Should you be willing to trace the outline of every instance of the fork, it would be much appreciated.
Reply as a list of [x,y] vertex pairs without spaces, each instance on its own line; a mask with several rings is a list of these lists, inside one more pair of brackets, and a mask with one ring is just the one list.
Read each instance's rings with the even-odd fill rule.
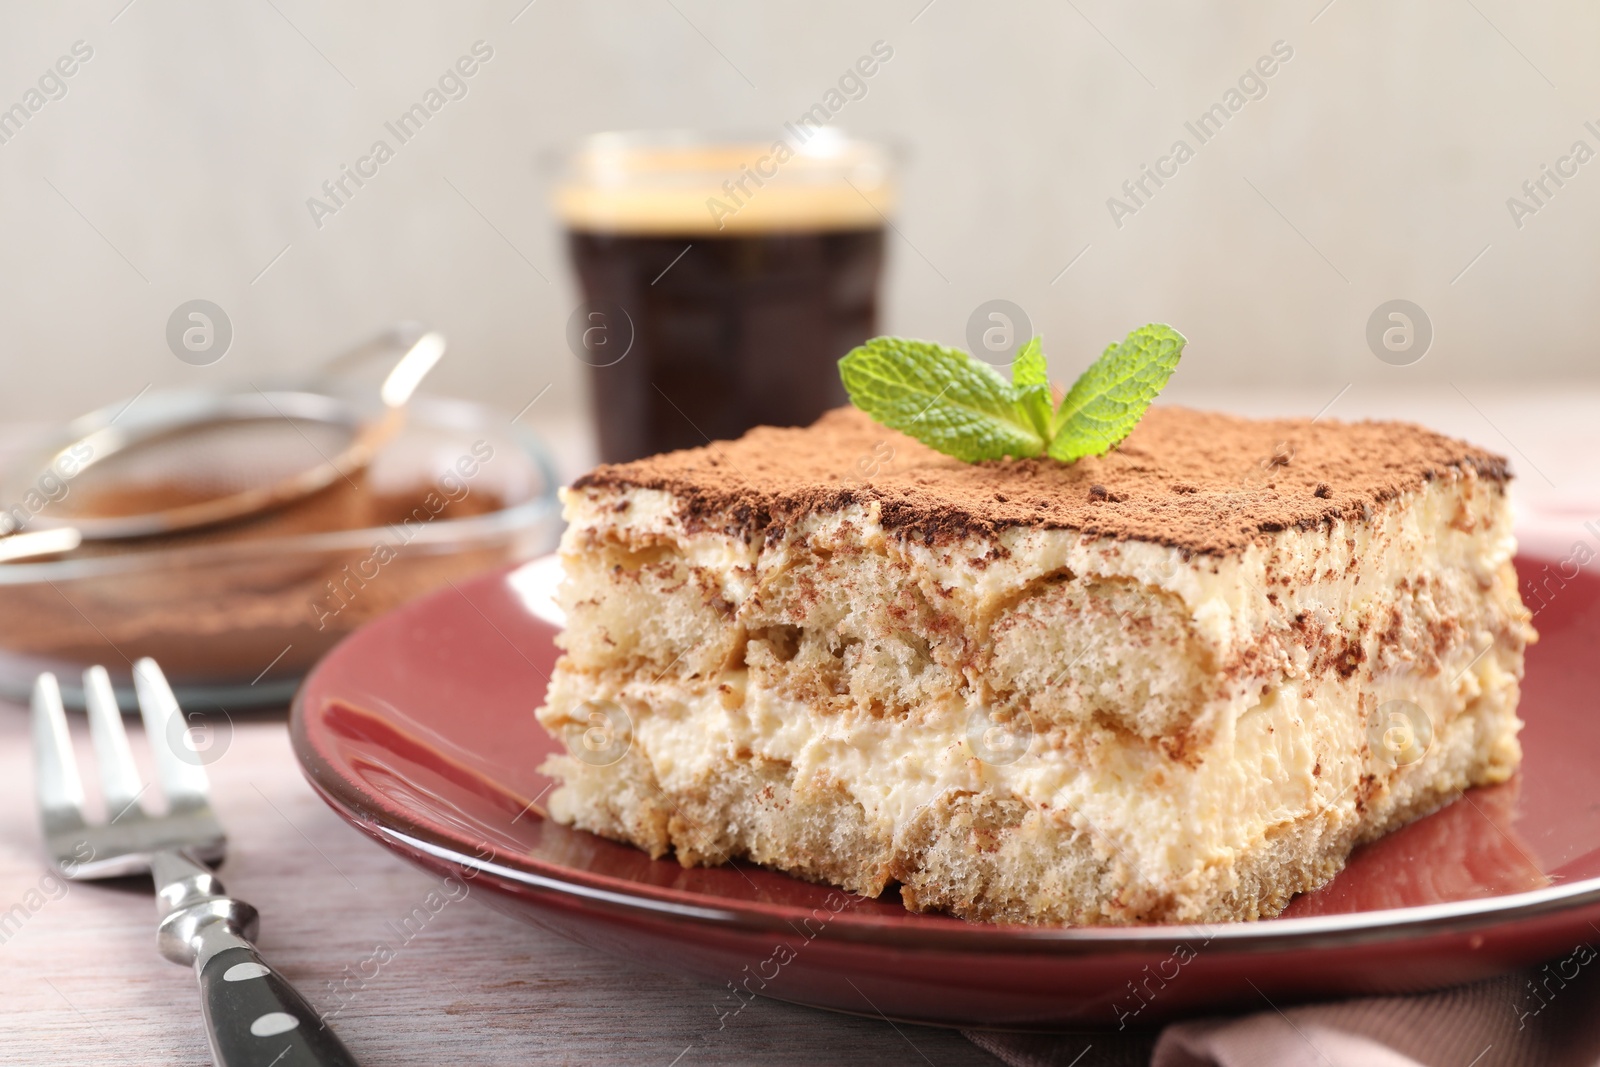
[[148,815],[139,802],[144,793],[108,673],[98,665],[84,671],[83,681],[92,742],[109,821],[90,826],[83,816],[83,791],[71,745],[58,682],[53,673],[40,674],[32,696],[33,738],[40,819],[47,853],[54,868],[67,879],[86,880],[151,873],[157,893],[158,949],[167,960],[193,967],[198,980],[212,1060],[216,1067],[356,1067],[355,1059],[290,983],[264,963],[251,942],[259,926],[256,908],[228,896],[207,865],[221,862],[226,850],[226,837],[208,802],[209,783],[204,767],[179,755],[175,732],[185,723],[172,691],[154,659],[142,658],[133,669],[138,703],[169,811],[161,817]]

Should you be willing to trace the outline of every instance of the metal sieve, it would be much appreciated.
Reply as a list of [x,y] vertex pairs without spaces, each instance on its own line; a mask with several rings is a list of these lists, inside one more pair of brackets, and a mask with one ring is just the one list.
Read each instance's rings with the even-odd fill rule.
[[0,561],[71,550],[82,541],[152,537],[237,520],[282,506],[351,479],[402,426],[406,402],[446,350],[444,337],[401,325],[329,363],[315,381],[321,385],[347,364],[387,356],[394,361],[378,389],[378,404],[356,402],[308,389],[163,392],[74,419],[51,449],[14,468],[0,485]]

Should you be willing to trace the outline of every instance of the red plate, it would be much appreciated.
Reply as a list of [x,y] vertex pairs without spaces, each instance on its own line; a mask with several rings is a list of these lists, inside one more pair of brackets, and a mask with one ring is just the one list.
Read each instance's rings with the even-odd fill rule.
[[[1543,637],[1529,652],[1523,700],[1525,764],[1517,780],[1471,793],[1453,805],[1360,851],[1329,887],[1297,899],[1281,919],[1210,927],[1042,928],[973,924],[947,917],[908,914],[895,899],[865,900],[748,865],[693,870],[545,820],[537,804],[552,784],[535,770],[554,745],[532,716],[556,656],[553,627],[531,613],[526,580],[513,587],[501,571],[431,596],[375,622],[342,643],[315,670],[296,697],[291,726],[295,750],[311,783],[337,812],[386,846],[430,871],[476,878],[479,900],[584,944],[710,981],[731,1013],[756,994],[837,1010],[935,1024],[1029,1028],[1143,1025],[1186,1014],[1317,998],[1415,991],[1475,980],[1570,952],[1600,924],[1600,718],[1593,706],[1600,688],[1600,579],[1586,574],[1560,582],[1535,620]],[[1523,561],[1523,575],[1547,577],[1541,565]]]

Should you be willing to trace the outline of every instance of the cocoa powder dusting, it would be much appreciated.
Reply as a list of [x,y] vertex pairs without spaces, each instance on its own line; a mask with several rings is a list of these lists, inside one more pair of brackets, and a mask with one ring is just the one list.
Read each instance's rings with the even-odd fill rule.
[[1276,531],[1318,528],[1341,518],[1363,519],[1373,506],[1437,479],[1474,475],[1501,485],[1511,477],[1505,458],[1415,425],[1397,422],[1290,419],[1256,420],[1162,405],[1151,409],[1129,438],[1109,454],[1064,465],[1045,458],[964,464],[879,425],[854,407],[834,409],[806,428],[756,428],[740,439],[595,469],[575,482],[574,489],[656,489],[674,494],[689,524],[774,539],[796,517],[876,501],[884,527],[933,543],[1015,527],[1073,529],[1097,536],[1145,540],[1203,554],[1231,554]]

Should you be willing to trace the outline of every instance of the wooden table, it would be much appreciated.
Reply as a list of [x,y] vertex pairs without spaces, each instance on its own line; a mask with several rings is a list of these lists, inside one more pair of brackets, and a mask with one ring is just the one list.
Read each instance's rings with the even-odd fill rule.
[[[716,989],[599,954],[496,913],[469,898],[446,906],[338,1013],[334,1024],[352,1051],[367,1065],[546,1064],[649,1064],[661,1067],[711,1063],[992,1065],[996,1061],[954,1032],[889,1024],[759,1000],[719,1032]],[[193,975],[157,955],[150,883],[52,883],[39,849],[26,709],[0,703],[0,1018],[0,1062],[27,1066],[209,1064]],[[390,928],[426,897],[437,881],[390,854],[342,822],[307,786],[290,752],[283,715],[234,716],[231,741],[210,770],[216,808],[230,835],[232,852],[220,872],[229,890],[262,911],[260,948],[321,1011],[340,1004],[331,987],[381,941],[395,943]],[[90,768],[86,724],[73,715],[81,767]],[[142,737],[132,738],[147,779],[154,778]]]
[[[631,1063],[686,1066],[703,1063],[996,1063],[956,1033],[850,1018],[759,1000],[720,1032],[716,1028],[717,990],[599,955],[468,901],[446,907],[338,1016],[335,1025],[366,1064]],[[217,808],[233,840],[233,855],[221,870],[230,891],[262,909],[261,948],[320,1009],[337,1005],[329,986],[391,935],[387,928],[424,899],[434,882],[343,824],[310,790],[293,763],[281,715],[236,719],[230,748],[211,768]],[[0,943],[0,1062],[25,1065],[208,1063],[192,976],[157,956],[149,887],[82,884],[41,906]],[[1569,545],[1583,520],[1600,517],[1600,479],[1589,460],[1600,415],[1600,389],[1489,390],[1404,392],[1367,388],[1339,392],[1333,416],[1407,417],[1511,453],[1520,472],[1524,544]],[[0,703],[0,916],[45,885],[34,814],[26,712]],[[1316,411],[1329,405],[1326,390],[1263,394],[1229,391],[1181,396],[1188,403],[1255,414]],[[75,716],[81,755],[87,756],[87,731]]]

